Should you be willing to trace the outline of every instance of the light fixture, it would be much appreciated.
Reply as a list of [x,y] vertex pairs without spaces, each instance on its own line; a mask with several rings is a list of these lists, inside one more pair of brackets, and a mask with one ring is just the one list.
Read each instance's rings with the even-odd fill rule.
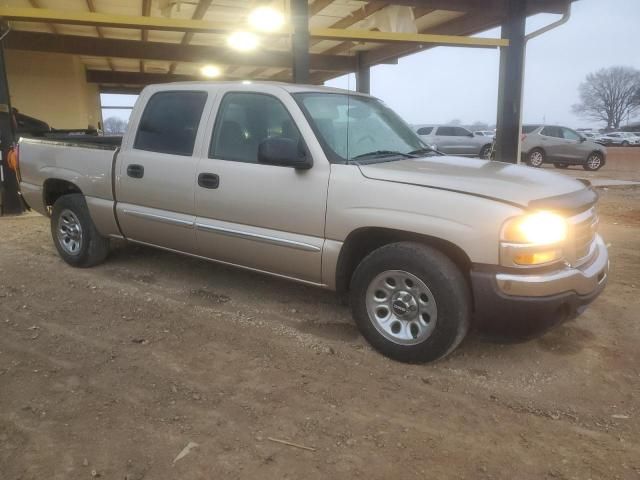
[[254,34],[250,32],[242,31],[238,31],[230,35],[227,40],[228,45],[232,48],[241,51],[250,51],[256,49],[259,43],[258,37]]
[[207,64],[209,65],[204,65],[200,70],[200,72],[204,77],[209,78],[214,78],[220,76],[221,72],[221,70],[218,66]]
[[284,25],[284,17],[282,13],[275,9],[267,6],[262,6],[254,9],[250,14],[248,18],[248,21],[251,26],[257,30],[267,32],[273,32],[278,30]]
[[249,80],[244,80],[240,83],[247,85],[251,84],[252,82]]

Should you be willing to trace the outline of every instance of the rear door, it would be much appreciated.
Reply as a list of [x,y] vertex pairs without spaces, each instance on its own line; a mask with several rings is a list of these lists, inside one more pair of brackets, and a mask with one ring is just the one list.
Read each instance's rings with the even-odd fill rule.
[[208,97],[205,91],[177,90],[151,92],[139,100],[145,107],[143,112],[133,119],[136,134],[128,136],[121,152],[117,157],[116,174],[117,219],[125,237],[132,240],[190,253],[195,252],[195,226],[194,203],[195,176],[197,159],[193,154],[200,135],[199,127]]
[[321,283],[321,263],[324,234],[326,204],[330,166],[325,157],[317,154],[312,169],[303,170],[257,163],[257,153],[260,142],[270,137],[284,137],[299,141],[305,146],[315,139],[301,111],[289,93],[279,88],[269,88],[262,93],[230,89],[220,92],[219,105],[207,128],[210,136],[203,148],[197,170],[198,183],[195,194],[197,243],[200,255],[225,262],[315,283]]
[[449,126],[441,126],[436,128],[435,139],[438,149],[443,152],[449,154],[458,154],[462,153],[459,143],[459,138],[455,134],[455,127]]
[[546,154],[547,160],[563,160],[562,154],[564,145],[564,138],[560,127],[554,126],[545,126],[540,132],[540,143]]

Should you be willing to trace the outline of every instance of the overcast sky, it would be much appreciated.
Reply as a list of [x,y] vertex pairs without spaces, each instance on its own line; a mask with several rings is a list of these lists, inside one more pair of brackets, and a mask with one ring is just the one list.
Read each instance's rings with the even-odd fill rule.
[[[572,4],[572,14],[569,22],[528,42],[526,61],[523,122],[539,122],[556,123],[576,128],[602,125],[573,116],[570,106],[578,101],[577,87],[587,74],[604,67],[623,65],[640,69],[640,0],[578,0]],[[497,97],[499,54],[497,50],[439,47],[401,59],[398,65],[380,65],[371,69],[371,93],[382,99],[410,123],[444,123],[457,118],[467,125],[478,120],[495,124]],[[530,17],[527,22],[527,33],[560,17],[546,14]],[[355,81],[353,75],[330,81],[326,85],[355,88]],[[500,37],[499,28],[481,34],[488,37]]]

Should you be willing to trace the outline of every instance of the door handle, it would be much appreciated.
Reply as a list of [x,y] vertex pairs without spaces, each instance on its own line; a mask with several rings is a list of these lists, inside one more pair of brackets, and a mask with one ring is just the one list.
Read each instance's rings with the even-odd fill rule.
[[142,178],[144,175],[144,168],[142,165],[136,164],[131,164],[127,166],[127,174],[129,177],[136,178]]
[[198,176],[198,185],[203,188],[212,189],[217,189],[219,185],[219,177],[217,174],[209,173],[200,173]]

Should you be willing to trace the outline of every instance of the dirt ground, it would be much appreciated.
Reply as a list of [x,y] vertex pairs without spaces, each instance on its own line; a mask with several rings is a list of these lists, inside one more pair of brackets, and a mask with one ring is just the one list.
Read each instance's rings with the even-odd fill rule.
[[[390,361],[370,349],[355,329],[347,308],[339,305],[331,293],[146,248],[118,244],[106,264],[86,271],[65,266],[54,251],[46,218],[32,214],[0,220],[0,479],[233,479],[238,478],[497,479],[639,479],[640,470],[640,187],[602,189],[602,232],[610,247],[612,267],[608,288],[583,316],[529,342],[504,344],[473,332],[452,356],[433,365],[412,366]],[[302,449],[270,440],[281,439],[313,449]]]

